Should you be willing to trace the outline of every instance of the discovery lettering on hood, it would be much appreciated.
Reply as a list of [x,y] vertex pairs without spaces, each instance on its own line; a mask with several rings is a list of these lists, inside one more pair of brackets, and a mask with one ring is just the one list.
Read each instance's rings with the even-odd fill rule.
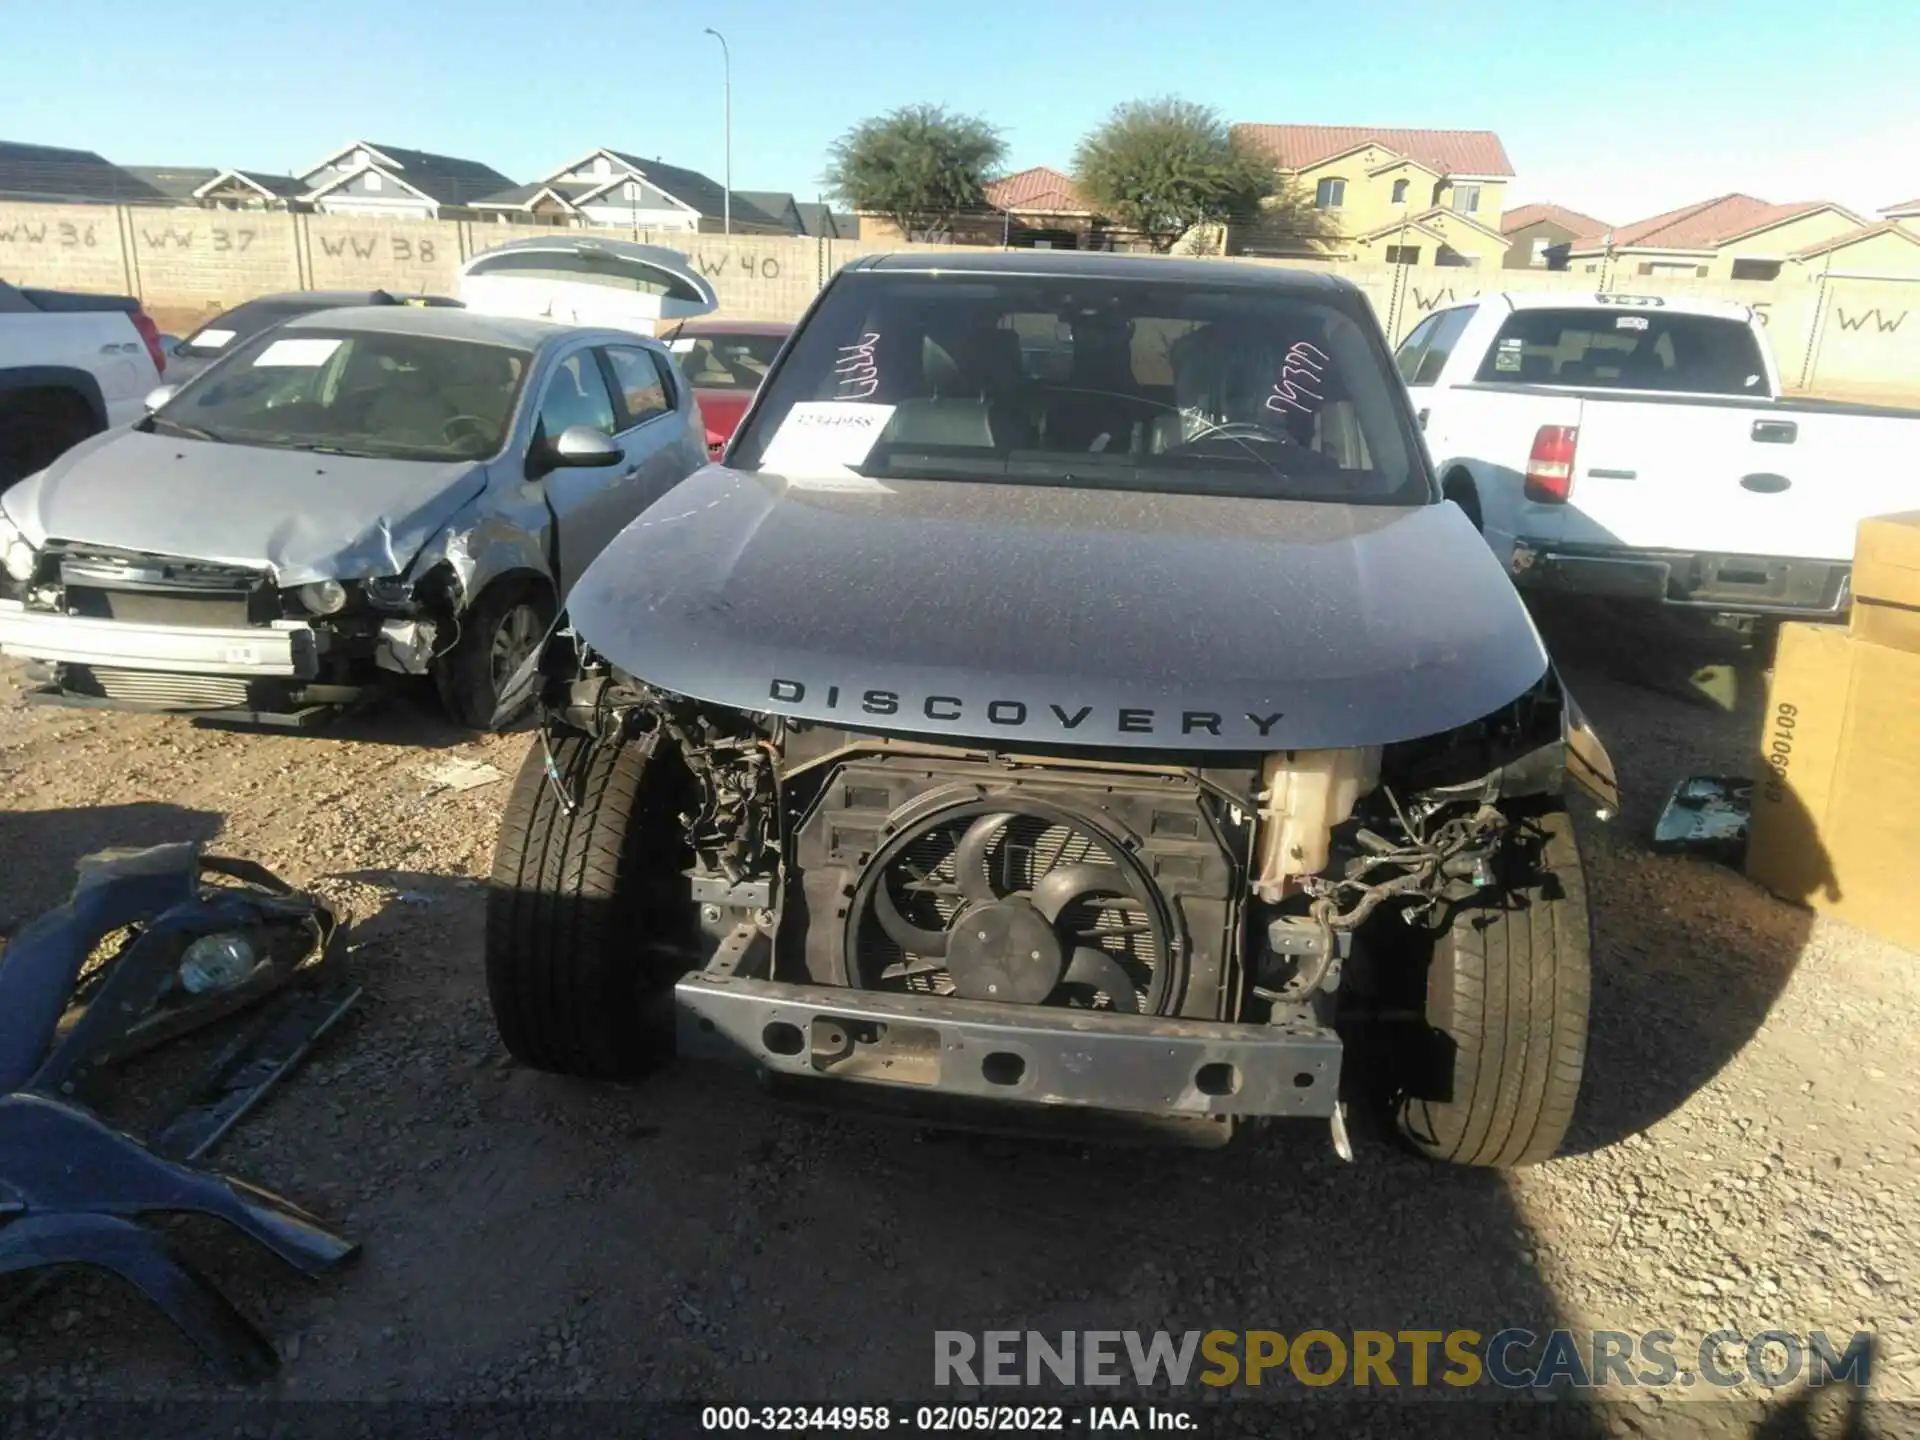
[[[990,726],[1032,730],[1058,729],[1069,733],[1078,731],[1097,707],[1086,703],[1072,708],[1050,701],[1040,712],[1023,700],[995,699],[971,707],[961,696],[932,694],[921,697],[905,697],[893,690],[871,688],[847,696],[847,707],[870,717],[889,718],[918,711],[923,718],[941,723],[966,721],[976,711]],[[1248,728],[1248,738],[1267,739],[1284,712],[1231,714],[1199,709],[1161,710],[1155,707],[1120,707],[1110,718],[1116,731],[1127,734],[1202,734],[1217,738]],[[796,705],[804,702],[809,688],[804,682],[776,677],[769,686],[768,698],[777,705]],[[841,707],[842,687],[830,684],[824,688],[824,705],[830,711]]]

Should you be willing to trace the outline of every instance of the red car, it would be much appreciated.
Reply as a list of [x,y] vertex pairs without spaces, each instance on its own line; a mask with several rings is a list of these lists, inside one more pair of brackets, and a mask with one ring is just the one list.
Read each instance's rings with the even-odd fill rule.
[[717,457],[731,437],[760,384],[793,327],[789,322],[685,321],[664,337],[693,390],[706,426],[709,456]]

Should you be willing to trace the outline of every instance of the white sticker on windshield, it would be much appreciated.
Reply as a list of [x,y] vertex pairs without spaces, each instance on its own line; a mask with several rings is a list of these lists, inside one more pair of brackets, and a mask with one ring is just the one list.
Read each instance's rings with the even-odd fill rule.
[[1621,316],[1616,319],[1616,329],[1627,330],[1644,331],[1649,328],[1649,322],[1647,318],[1642,316]]
[[762,455],[762,467],[776,471],[822,473],[843,472],[863,462],[893,415],[894,405],[839,401],[795,403]]
[[339,347],[342,342],[339,338],[287,338],[272,342],[253,362],[255,367],[281,366],[292,367],[311,367],[323,364]]
[[225,329],[209,329],[202,331],[192,339],[191,343],[198,348],[216,349],[223,347],[232,341],[236,332]]
[[678,354],[690,353],[697,343],[696,338],[678,338],[670,342],[669,348],[671,353]]
[[844,469],[833,473],[817,473],[802,475],[788,475],[784,477],[789,490],[847,493],[893,494],[892,488],[877,479]]

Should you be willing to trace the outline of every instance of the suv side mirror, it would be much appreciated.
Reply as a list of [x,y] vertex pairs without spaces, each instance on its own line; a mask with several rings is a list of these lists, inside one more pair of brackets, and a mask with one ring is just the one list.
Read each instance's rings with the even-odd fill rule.
[[564,429],[558,437],[548,443],[548,463],[553,467],[594,468],[615,464],[624,458],[624,451],[613,439],[591,426],[575,425]]

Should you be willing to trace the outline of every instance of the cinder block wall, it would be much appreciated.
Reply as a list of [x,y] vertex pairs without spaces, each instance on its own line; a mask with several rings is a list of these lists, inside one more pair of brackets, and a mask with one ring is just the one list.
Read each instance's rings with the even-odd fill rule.
[[[389,221],[358,217],[162,208],[0,203],[0,277],[19,284],[138,295],[165,327],[180,330],[209,314],[258,295],[286,290],[388,288],[451,294],[464,259],[509,240],[555,233],[548,227],[448,221]],[[1241,260],[1233,263],[1332,269],[1363,289],[1394,342],[1434,310],[1486,292],[1552,290],[1713,297],[1755,306],[1763,321],[1787,387],[1855,398],[1920,404],[1920,281],[1798,277],[1769,282],[1352,264],[1335,267],[1307,262]],[[666,233],[614,229],[592,232],[679,249],[715,287],[722,317],[784,321],[797,318],[832,272],[858,255],[905,249],[920,253],[978,253],[977,247],[915,246],[874,240],[822,241],[801,237]]]

